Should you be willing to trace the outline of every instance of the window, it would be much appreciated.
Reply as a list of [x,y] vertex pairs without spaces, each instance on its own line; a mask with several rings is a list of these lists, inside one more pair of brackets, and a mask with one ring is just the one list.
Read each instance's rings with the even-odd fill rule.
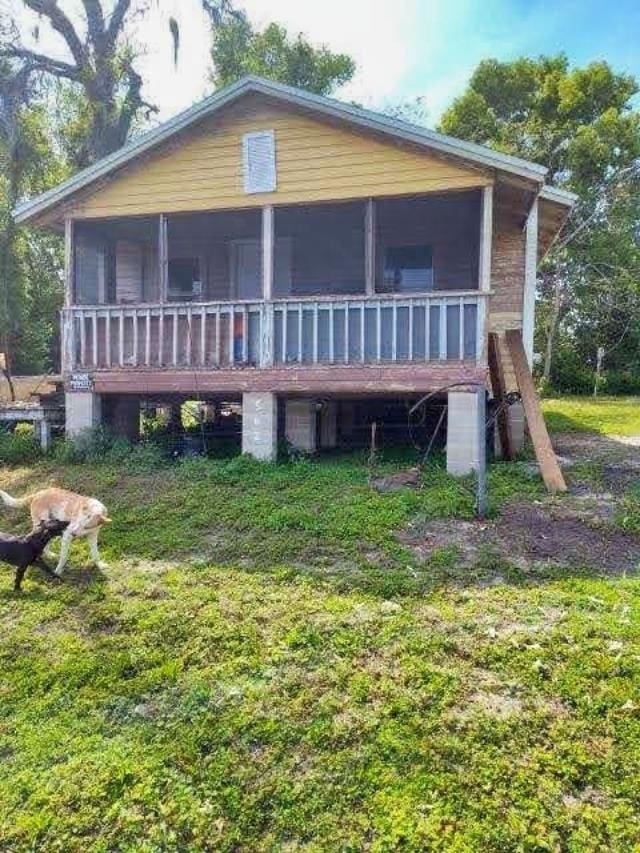
[[243,138],[244,189],[246,193],[273,192],[276,188],[275,135],[274,130],[265,130],[256,132],[246,133]]
[[200,268],[199,258],[173,258],[168,261],[168,277],[169,291],[171,296],[177,298],[191,298],[195,295],[199,295],[201,291]]
[[433,272],[432,249],[429,245],[415,245],[412,246],[386,247],[384,258],[384,291],[427,291],[433,289]]

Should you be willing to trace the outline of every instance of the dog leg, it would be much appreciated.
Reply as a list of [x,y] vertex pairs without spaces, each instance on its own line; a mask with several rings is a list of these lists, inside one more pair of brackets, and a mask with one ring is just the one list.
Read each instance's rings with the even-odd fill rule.
[[36,565],[45,573],[52,579],[59,583],[61,579],[46,562],[42,557],[38,557],[34,560],[34,564]]
[[21,592],[21,587],[22,581],[26,572],[27,566],[22,566],[17,569],[14,581],[14,592],[19,593]]
[[87,533],[87,539],[90,551],[91,557],[96,567],[101,570],[104,570],[108,568],[108,564],[101,560],[98,547],[98,537],[99,531],[95,530]]
[[69,532],[69,528],[67,528],[62,535],[59,559],[55,571],[56,576],[60,576],[62,573],[68,560],[70,546],[72,538],[72,534]]

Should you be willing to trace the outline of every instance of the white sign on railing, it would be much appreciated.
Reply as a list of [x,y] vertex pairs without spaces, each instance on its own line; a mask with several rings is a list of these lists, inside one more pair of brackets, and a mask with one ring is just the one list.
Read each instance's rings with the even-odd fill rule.
[[69,388],[71,391],[86,392],[92,391],[94,387],[93,377],[88,373],[72,373],[69,379]]

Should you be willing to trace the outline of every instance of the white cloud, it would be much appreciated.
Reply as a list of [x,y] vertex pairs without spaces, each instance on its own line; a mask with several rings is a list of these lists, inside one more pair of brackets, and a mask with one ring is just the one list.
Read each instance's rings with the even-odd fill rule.
[[331,50],[348,53],[356,61],[357,69],[354,79],[338,93],[343,98],[366,102],[379,102],[394,94],[401,78],[407,72],[412,58],[407,49],[407,35],[415,18],[419,0],[398,0],[394,3],[384,0],[325,0],[321,2],[301,2],[297,0],[244,0],[244,6],[252,21],[261,26],[271,21],[282,23],[293,33],[301,32],[314,43],[325,43]]
[[[313,44],[325,44],[333,51],[346,53],[354,58],[357,68],[354,79],[337,93],[343,99],[356,101],[374,107],[398,95],[400,81],[408,73],[413,57],[406,38],[416,17],[419,0],[400,0],[394,5],[385,0],[326,0],[322,3],[293,0],[244,0],[243,7],[254,24],[261,27],[272,21],[283,24],[291,34],[303,33]],[[201,9],[199,0],[163,0],[159,8],[152,7],[147,16],[136,26],[136,39],[146,47],[141,65],[145,79],[149,81],[146,91],[149,98],[160,105],[160,118],[167,118],[204,96],[211,88],[208,82],[210,36],[208,22]],[[178,66],[173,66],[171,55],[172,48],[168,25],[171,15],[179,21],[181,42]]]
[[[330,49],[347,53],[356,60],[357,70],[353,80],[335,94],[342,99],[352,99],[372,108],[423,95],[428,113],[428,123],[434,126],[444,108],[463,90],[474,67],[483,57],[494,56],[505,59],[516,55],[568,48],[569,23],[576,14],[576,1],[550,8],[534,4],[525,7],[508,0],[379,0],[236,0],[258,27],[276,20],[294,34],[301,32],[314,44],[326,44]],[[133,5],[145,4],[149,11],[132,25],[132,37],[144,52],[138,64],[145,80],[145,96],[160,107],[159,119],[165,119],[210,93],[210,29],[199,0],[135,0]],[[24,9],[22,0],[0,0],[0,16],[7,7],[18,14],[26,41],[33,43],[30,32],[38,17]],[[62,39],[42,24],[38,49],[65,55]],[[174,67],[168,21],[172,16],[179,20],[181,41],[178,65]],[[81,13],[81,0],[58,0],[64,10]],[[108,9],[115,1],[103,0]]]
[[[293,34],[301,32],[314,44],[324,43],[333,51],[348,53],[356,62],[357,70],[353,80],[338,93],[341,98],[355,100],[374,107],[397,95],[400,81],[409,70],[414,57],[407,43],[421,0],[398,0],[394,4],[384,0],[326,0],[322,3],[296,0],[245,0],[239,3],[258,27],[273,21],[281,23]],[[209,22],[201,7],[200,0],[162,0],[149,4],[145,16],[135,19],[129,33],[142,50],[139,66],[145,80],[145,96],[160,107],[159,118],[165,119],[203,97],[212,89],[208,79],[210,68],[210,35]],[[18,14],[25,43],[35,46],[30,34],[37,17],[24,9],[21,0],[0,0],[9,3]],[[42,24],[38,49],[52,51],[59,56],[67,57],[62,39]],[[173,62],[169,21],[172,16],[180,23],[180,47],[177,67]],[[61,7],[73,14],[80,11],[79,0],[61,0]],[[107,0],[107,8],[114,1]]]

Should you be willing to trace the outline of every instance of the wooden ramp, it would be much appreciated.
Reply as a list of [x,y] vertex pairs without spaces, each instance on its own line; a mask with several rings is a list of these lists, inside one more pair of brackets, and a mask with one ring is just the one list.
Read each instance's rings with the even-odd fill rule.
[[513,329],[505,332],[507,345],[512,361],[522,400],[530,435],[545,484],[551,493],[562,492],[567,490],[566,484],[553,449],[542,413],[539,400],[535,388],[523,344],[521,330]]

